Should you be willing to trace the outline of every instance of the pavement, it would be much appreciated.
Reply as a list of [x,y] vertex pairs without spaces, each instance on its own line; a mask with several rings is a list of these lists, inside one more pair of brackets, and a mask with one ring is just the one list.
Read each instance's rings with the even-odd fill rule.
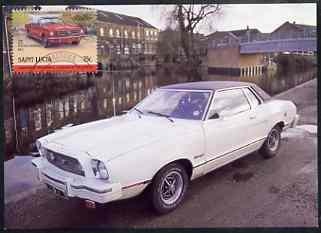
[[282,145],[277,156],[271,159],[263,159],[258,152],[254,153],[216,170],[192,182],[189,188],[184,202],[174,211],[166,215],[158,216],[152,211],[145,195],[141,195],[131,199],[110,203],[95,209],[88,209],[84,207],[84,203],[76,199],[65,200],[53,195],[43,188],[38,188],[25,197],[21,197],[7,202],[5,206],[5,227],[9,229],[70,228],[154,228],[227,227],[318,227],[317,178],[317,80],[315,79],[275,96],[281,99],[289,99],[295,102],[301,117],[296,128],[288,130],[282,133]]

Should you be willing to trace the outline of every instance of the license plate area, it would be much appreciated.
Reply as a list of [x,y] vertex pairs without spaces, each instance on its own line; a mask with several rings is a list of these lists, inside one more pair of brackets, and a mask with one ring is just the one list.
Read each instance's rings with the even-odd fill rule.
[[66,185],[65,188],[59,187],[57,187],[51,184],[47,183],[46,182],[47,189],[51,192],[55,194],[55,195],[65,199],[68,199],[67,193],[66,189],[67,191]]

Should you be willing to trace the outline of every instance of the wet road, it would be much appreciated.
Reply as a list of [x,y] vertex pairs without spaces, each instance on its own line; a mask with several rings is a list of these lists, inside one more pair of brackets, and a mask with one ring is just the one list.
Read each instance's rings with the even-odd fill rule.
[[282,94],[279,98],[294,100],[302,117],[299,122],[300,127],[288,131],[283,134],[282,146],[277,157],[268,160],[262,159],[259,153],[255,153],[217,170],[192,182],[187,193],[185,201],[178,209],[164,216],[158,216],[153,213],[144,195],[128,200],[111,203],[94,210],[84,208],[83,203],[76,200],[66,201],[52,195],[44,189],[40,189],[26,198],[5,205],[5,224],[7,228],[95,228],[118,227],[125,228],[164,227],[284,227],[306,227],[317,226],[318,215],[317,204],[317,138],[315,128],[317,121],[317,97],[316,80],[313,80],[294,89]]

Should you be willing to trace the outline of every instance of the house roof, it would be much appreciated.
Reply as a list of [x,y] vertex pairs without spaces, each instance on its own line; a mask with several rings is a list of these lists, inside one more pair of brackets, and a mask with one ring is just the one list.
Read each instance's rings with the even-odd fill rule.
[[214,35],[215,34],[219,35],[220,34],[228,34],[233,36],[237,38],[242,37],[247,34],[245,33],[248,31],[250,31],[251,34],[256,33],[261,33],[258,29],[254,28],[256,29],[245,29],[239,30],[223,31],[217,31],[211,34],[207,35],[207,37],[210,37]]
[[110,12],[108,11],[97,10],[97,20],[101,21],[114,23],[117,24],[135,26],[140,26],[156,29],[158,29],[147,22],[137,17],[130,16],[122,14]]
[[248,30],[251,34],[254,33],[260,33],[260,31],[258,29],[254,28],[255,29],[250,29],[234,30],[228,32],[230,32],[236,36],[239,37],[245,36]]
[[287,25],[291,25],[291,26],[300,30],[309,29],[316,29],[316,26],[312,25],[300,24],[294,23],[296,22],[291,23],[287,21],[281,25],[272,32],[274,32],[278,31],[280,29],[284,26]]
[[233,38],[238,40],[238,37],[232,33],[228,31],[217,31],[215,32],[210,34],[205,37],[208,38],[209,38],[213,36],[221,36],[228,35],[232,37],[233,37]]

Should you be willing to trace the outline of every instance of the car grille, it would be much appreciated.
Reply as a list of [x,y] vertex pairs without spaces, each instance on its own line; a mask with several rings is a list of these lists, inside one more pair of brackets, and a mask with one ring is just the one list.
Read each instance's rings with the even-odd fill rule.
[[76,35],[80,35],[80,30],[76,29],[78,30],[64,31],[57,31],[57,36],[69,36]]
[[73,173],[79,175],[83,176],[85,175],[81,165],[77,159],[67,156],[63,155],[59,153],[48,150],[46,152],[46,157],[49,163],[65,171]]

